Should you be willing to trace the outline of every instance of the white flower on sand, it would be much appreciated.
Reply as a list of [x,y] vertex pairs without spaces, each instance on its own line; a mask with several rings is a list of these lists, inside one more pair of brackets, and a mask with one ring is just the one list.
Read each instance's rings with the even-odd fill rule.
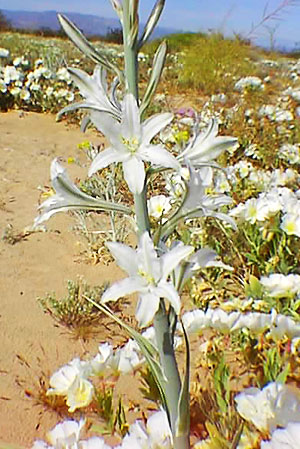
[[152,196],[148,202],[148,207],[149,215],[156,219],[160,219],[163,215],[165,215],[171,210],[170,197],[166,197],[165,195],[155,195],[157,196]]
[[139,109],[136,100],[132,94],[127,94],[124,99],[122,106],[122,117],[121,124],[114,120],[109,114],[92,112],[90,117],[95,126],[107,137],[110,142],[111,146],[98,154],[92,162],[89,172],[90,176],[96,172],[106,167],[112,163],[121,162],[123,165],[124,177],[132,193],[137,194],[141,193],[143,189],[145,181],[145,173],[144,162],[149,162],[153,165],[176,169],[179,169],[179,164],[173,156],[160,145],[151,145],[150,143],[155,135],[171,122],[173,115],[168,113],[155,115],[141,123]]
[[278,429],[273,432],[272,437],[270,441],[261,441],[261,449],[299,449],[300,433],[300,423],[290,422],[285,429]]
[[153,414],[148,420],[146,426],[141,421],[137,421],[130,426],[128,434],[124,438],[121,445],[116,447],[115,449],[172,449],[172,437],[166,413],[162,410]]
[[114,356],[110,359],[110,367],[117,373],[129,373],[136,370],[144,361],[142,357],[139,352],[139,348],[136,342],[130,339],[122,348],[118,348],[115,352]]
[[65,396],[68,407],[70,412],[74,412],[78,408],[87,406],[92,400],[94,389],[93,385],[86,379],[91,373],[91,366],[86,362],[81,361],[77,357],[68,364],[62,367],[51,376],[50,381],[50,388],[47,392],[47,395],[58,395]]
[[123,244],[112,242],[106,243],[109,249],[119,266],[129,274],[129,277],[122,280],[114,284],[103,293],[102,302],[115,301],[121,297],[135,292],[139,292],[139,300],[136,311],[136,317],[141,327],[143,327],[150,323],[159,307],[160,298],[166,298],[170,303],[178,315],[180,308],[180,299],[178,293],[171,282],[167,280],[169,275],[176,267],[179,263],[193,252],[193,246],[178,245],[160,257],[156,253],[153,242],[146,231],[141,237],[136,251],[133,249]]
[[80,433],[86,421],[82,418],[79,422],[71,420],[67,420],[56,425],[47,435],[47,439],[51,446],[41,440],[36,440],[31,449],[110,449],[110,446],[106,445],[104,439],[100,437],[93,437],[88,440],[80,440]]
[[92,372],[93,375],[97,375],[99,376],[104,373],[104,372],[109,365],[110,361],[113,356],[113,346],[108,343],[104,343],[100,345],[99,344],[98,353],[91,361],[90,364]]
[[184,159],[188,159],[194,166],[215,160],[223,151],[233,146],[237,145],[237,139],[232,137],[226,136],[217,136],[218,130],[218,124],[216,120],[211,120],[206,130],[203,132],[197,135],[185,149],[177,158],[182,163]]
[[274,430],[277,426],[284,427],[290,422],[300,422],[300,393],[298,389],[279,383],[274,382],[270,383],[261,390],[257,388],[248,388],[236,396],[235,400],[237,404],[237,410],[242,417],[248,421],[251,421],[260,431],[265,432]]

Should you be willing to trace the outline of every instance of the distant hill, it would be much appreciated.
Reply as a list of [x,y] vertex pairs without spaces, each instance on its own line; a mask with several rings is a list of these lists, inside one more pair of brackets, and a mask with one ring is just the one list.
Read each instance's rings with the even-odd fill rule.
[[[1,9],[2,12],[14,28],[19,29],[37,30],[47,28],[55,31],[60,29],[60,25],[57,18],[57,12],[52,10],[43,12],[21,11],[22,10],[14,11]],[[63,12],[71,21],[75,23],[78,28],[82,30],[85,35],[106,35],[109,30],[119,28],[121,27],[120,23],[118,19],[101,17],[93,15],[83,14],[71,12]],[[152,35],[156,38],[177,32],[179,30],[169,28],[157,27]]]

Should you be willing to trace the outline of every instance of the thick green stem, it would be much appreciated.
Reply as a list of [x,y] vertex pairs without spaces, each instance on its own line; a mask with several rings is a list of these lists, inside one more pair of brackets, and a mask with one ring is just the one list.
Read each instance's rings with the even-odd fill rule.
[[[138,50],[138,29],[136,31],[136,36],[134,39],[133,25],[130,20],[130,4],[129,0],[124,0],[123,7],[124,14],[123,15],[123,32],[124,50],[125,68],[126,90],[129,93],[133,94],[137,101],[139,101],[138,94],[138,62],[137,58]],[[136,218],[139,236],[144,232],[150,230],[150,226],[147,207],[146,188],[146,183],[141,194],[135,194],[134,198]],[[136,18],[135,22],[137,27],[138,27],[138,19]]]
[[134,202],[136,217],[137,226],[138,230],[138,235],[141,236],[145,231],[149,232],[150,228],[150,224],[149,219],[147,205],[146,192],[146,188],[145,186],[141,194],[135,194],[134,197]]
[[154,326],[157,344],[160,357],[160,362],[166,379],[165,388],[167,403],[170,415],[171,427],[173,435],[175,437],[177,414],[178,416],[178,407],[181,388],[181,382],[174,350],[168,316],[165,309],[164,303],[161,299],[161,303],[159,309],[156,314],[154,320]]

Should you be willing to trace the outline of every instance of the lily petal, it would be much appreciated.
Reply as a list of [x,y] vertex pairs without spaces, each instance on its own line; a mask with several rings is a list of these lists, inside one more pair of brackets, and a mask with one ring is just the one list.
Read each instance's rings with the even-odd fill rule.
[[136,317],[138,321],[140,327],[146,327],[152,320],[159,307],[160,298],[156,294],[150,293],[141,294],[140,295],[136,310]]
[[143,161],[134,156],[129,159],[123,161],[123,165],[124,177],[127,183],[130,190],[133,194],[137,194],[141,193],[144,187],[145,179],[145,172],[144,165]]
[[129,277],[115,283],[105,291],[101,298],[101,302],[105,303],[109,301],[115,301],[124,296],[134,293],[134,292],[143,290],[145,288],[145,284],[140,277]]
[[167,282],[163,280],[161,280],[155,289],[155,293],[159,296],[157,297],[162,297],[168,300],[174,309],[177,314],[179,314],[180,313],[181,303],[179,295],[177,291],[171,282]]
[[122,106],[122,116],[123,118],[121,127],[122,131],[122,136],[128,139],[135,138],[139,139],[141,135],[141,131],[140,116],[139,109],[135,97],[131,94],[127,94],[124,98]]
[[159,280],[161,276],[160,263],[156,252],[154,246],[153,242],[148,233],[149,232],[145,232],[140,238],[139,245],[137,251],[137,260],[138,266],[140,270],[148,275],[152,276],[155,281]]
[[92,122],[96,127],[110,142],[112,146],[116,147],[117,150],[121,144],[121,138],[120,140],[121,132],[121,127],[120,123],[115,120],[110,114],[103,112],[95,111],[91,111],[90,118]]
[[69,178],[65,170],[58,161],[57,159],[53,159],[51,166],[51,179],[53,187],[57,193],[50,197],[39,206],[39,210],[42,210],[42,214],[37,217],[34,222],[34,227],[38,226],[43,222],[49,219],[53,215],[58,212],[75,209],[90,210],[110,210],[122,212],[128,214],[130,213],[130,209],[118,203],[113,203],[92,197],[81,191]]
[[166,253],[161,257],[162,271],[162,279],[166,280],[168,276],[182,260],[188,257],[194,250],[195,249],[191,246],[187,246],[182,244],[183,243],[178,243],[176,246]]
[[163,129],[172,121],[174,117],[172,113],[166,113],[162,114],[156,114],[153,116],[149,118],[142,123],[142,137],[145,144],[148,144],[153,138],[156,135]]
[[128,246],[124,244],[115,242],[107,242],[106,245],[115,259],[118,265],[121,269],[125,271],[131,276],[137,275],[138,268],[137,259],[135,250]]
[[178,170],[180,169],[180,165],[176,158],[169,152],[159,145],[148,145],[144,146],[142,145],[140,150],[141,156],[144,160],[151,162],[151,164],[164,167],[171,168]]
[[112,163],[120,162],[124,162],[128,157],[128,155],[124,152],[119,152],[113,148],[111,147],[110,147],[100,152],[94,159],[89,169],[88,175],[91,176],[96,172],[106,167]]

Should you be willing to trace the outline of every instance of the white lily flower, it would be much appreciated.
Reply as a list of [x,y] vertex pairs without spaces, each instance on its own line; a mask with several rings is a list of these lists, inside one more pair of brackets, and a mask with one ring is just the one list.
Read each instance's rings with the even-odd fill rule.
[[176,169],[180,169],[180,165],[174,157],[160,145],[151,145],[150,143],[154,136],[172,121],[173,115],[169,113],[155,115],[141,123],[139,109],[136,100],[132,94],[127,94],[124,99],[122,106],[122,118],[120,123],[114,120],[109,114],[91,112],[91,119],[97,128],[107,137],[110,142],[111,146],[98,154],[92,163],[89,172],[90,176],[96,172],[106,167],[112,163],[116,163],[121,162],[123,165],[124,177],[132,193],[137,194],[141,193],[143,189],[145,181],[145,173],[144,162],[149,162],[153,165]]
[[105,291],[102,297],[102,302],[115,301],[121,297],[135,292],[139,292],[139,300],[136,311],[136,317],[141,327],[144,327],[151,322],[159,307],[160,298],[164,298],[168,300],[178,315],[180,311],[180,298],[178,293],[171,282],[167,280],[170,274],[176,267],[179,263],[193,252],[193,247],[190,246],[178,245],[160,257],[156,253],[153,242],[146,231],[141,237],[136,251],[129,247],[123,244],[112,242],[106,243],[109,249],[119,266],[129,274],[129,277],[117,282]]
[[218,130],[218,122],[214,119],[210,121],[210,122],[206,130],[202,133],[196,136],[192,141],[186,148],[177,158],[182,163],[184,159],[188,159],[194,166],[200,165],[204,163],[213,161],[225,150],[237,144],[237,139],[232,137],[226,136],[217,136]]
[[272,436],[270,441],[261,441],[261,449],[299,449],[300,433],[300,423],[290,422],[285,429],[278,429],[273,432]]
[[52,162],[50,171],[52,184],[56,194],[50,197],[39,206],[39,210],[43,210],[42,214],[37,217],[34,222],[34,227],[38,226],[42,223],[47,220],[53,215],[58,212],[76,209],[93,210],[113,210],[125,213],[130,213],[130,210],[124,206],[95,198],[88,195],[81,191],[69,178],[65,170],[56,158]]
[[207,216],[211,216],[217,218],[226,222],[236,229],[236,225],[233,219],[228,215],[217,210],[223,206],[231,204],[233,200],[229,197],[221,194],[211,195],[205,193],[205,186],[204,186],[201,173],[197,171],[189,164],[190,178],[187,184],[187,192],[182,204],[180,211],[180,213],[188,214],[188,218],[193,218]]
[[110,114],[117,119],[121,119],[121,108],[113,94],[109,99],[106,78],[106,72],[101,66],[97,65],[92,76],[77,68],[68,68],[67,73],[78,87],[82,96],[85,98],[85,101],[75,103],[64,108],[59,112],[59,116],[66,112],[72,111],[79,108],[90,109],[95,111],[106,112]]

